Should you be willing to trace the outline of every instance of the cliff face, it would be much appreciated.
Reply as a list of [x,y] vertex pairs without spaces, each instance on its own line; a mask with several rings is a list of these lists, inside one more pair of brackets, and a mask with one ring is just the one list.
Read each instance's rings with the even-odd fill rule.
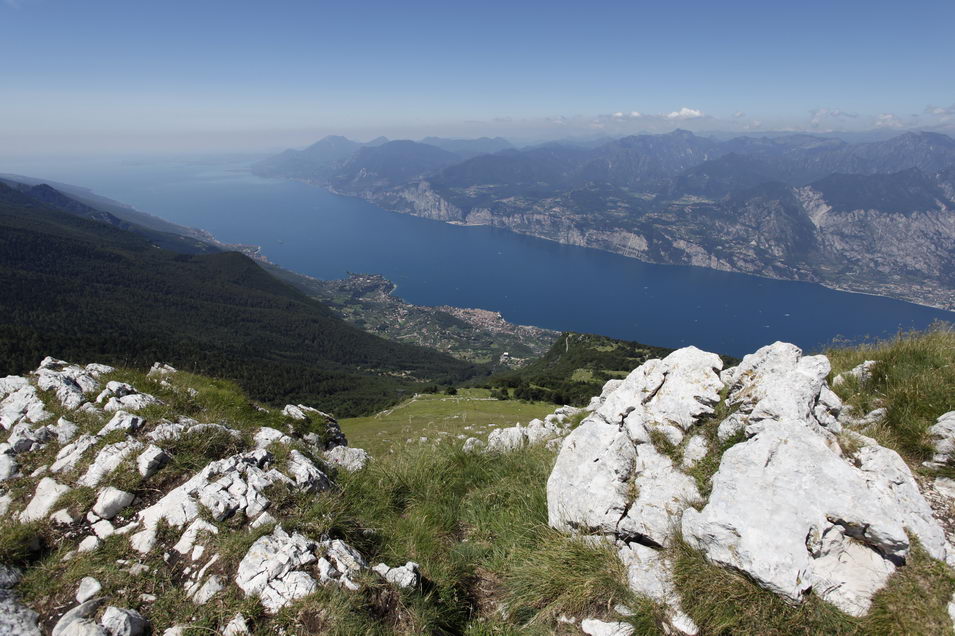
[[493,226],[554,241],[605,250],[653,263],[692,265],[778,278],[811,281],[836,288],[884,295],[944,309],[955,309],[955,140],[942,134],[910,133],[880,142],[855,144],[803,135],[770,138],[740,138],[722,142],[679,131],[664,135],[643,135],[615,140],[591,149],[556,144],[455,159],[439,148],[408,142],[361,150],[344,163],[327,167],[331,177],[315,172],[312,181],[346,195],[361,197],[386,209],[450,223]]
[[834,211],[824,194],[810,186],[795,188],[782,186],[771,192],[754,192],[734,199],[667,206],[643,215],[634,223],[599,225],[591,215],[576,212],[561,196],[538,201],[515,198],[487,206],[470,207],[455,204],[425,180],[385,191],[364,190],[353,194],[386,209],[444,222],[492,226],[561,243],[598,249],[654,263],[689,265],[777,278],[809,281],[840,289],[883,295],[945,309],[955,309],[955,204],[950,200],[936,200],[934,207],[902,214],[872,208]]

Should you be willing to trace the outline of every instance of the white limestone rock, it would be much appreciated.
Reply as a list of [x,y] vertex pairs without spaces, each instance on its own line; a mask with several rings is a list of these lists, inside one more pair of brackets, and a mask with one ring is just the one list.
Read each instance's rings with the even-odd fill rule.
[[126,458],[142,449],[142,443],[134,439],[128,439],[123,441],[108,445],[102,448],[85,473],[77,482],[78,485],[92,487],[96,486],[119,466]]
[[627,568],[629,588],[637,595],[645,597],[666,608],[666,620],[671,632],[692,635],[698,634],[699,629],[691,618],[682,610],[680,597],[673,581],[672,565],[662,551],[637,543],[624,544],[618,541],[618,555],[621,561]]
[[635,445],[623,429],[595,418],[587,420],[566,438],[547,483],[548,515],[550,525],[558,530],[588,534],[614,535],[628,540],[635,539],[648,540],[658,545],[668,545],[673,528],[686,506],[699,501],[700,497],[694,480],[677,469],[670,458],[660,453],[649,443]]
[[[80,623],[81,629],[87,630],[86,624],[96,625],[90,621],[86,620],[93,615],[102,603],[102,599],[91,599],[76,606],[65,612],[53,627],[51,631],[51,636],[68,636],[67,630],[71,628],[74,623]],[[75,631],[72,633],[97,633],[88,631]],[[101,630],[100,633],[106,633]]]
[[137,470],[142,477],[147,478],[152,476],[167,464],[170,458],[161,448],[151,443],[137,458]]
[[73,410],[77,408],[86,400],[85,393],[90,393],[99,389],[100,384],[92,373],[86,368],[48,357],[43,361],[38,369],[34,372],[37,377],[37,386],[44,391],[54,391],[61,404],[68,409]]
[[519,425],[516,426],[492,430],[488,435],[486,452],[493,452],[502,453],[514,451],[524,447],[527,443],[526,429]]
[[103,375],[111,373],[115,371],[114,367],[108,365],[97,363],[89,363],[85,368],[86,372],[98,380]]
[[327,451],[323,455],[324,460],[329,463],[350,472],[355,472],[363,469],[371,459],[371,455],[366,451],[362,449],[345,446],[337,446]]
[[128,506],[134,501],[136,495],[108,486],[99,491],[97,499],[93,506],[92,511],[98,516],[104,519],[113,519],[119,511]]
[[135,433],[146,421],[142,418],[120,410],[116,412],[109,422],[100,429],[96,436],[102,437],[114,431],[122,431],[130,434]]
[[128,609],[121,609],[110,605],[105,611],[100,619],[100,623],[110,636],[142,636],[146,631],[148,623],[139,613],[134,610]]
[[[854,616],[865,614],[873,593],[883,585],[893,562],[903,562],[910,548],[907,530],[928,540],[927,550],[939,554],[937,529],[924,516],[921,497],[885,448],[861,452],[863,470],[852,465],[831,448],[825,436],[801,421],[782,420],[765,427],[749,440],[727,450],[713,481],[713,490],[707,505],[699,512],[689,508],[682,517],[683,538],[714,562],[740,570],[764,587],[795,602],[801,602],[809,590]],[[888,469],[887,475],[873,473]]]
[[617,531],[617,525],[626,513],[633,495],[629,484],[637,459],[636,448],[621,427],[608,424],[597,417],[590,417],[566,437],[547,483],[548,523],[559,531],[614,535]]
[[871,378],[874,367],[877,365],[877,362],[872,360],[866,360],[847,372],[840,374],[833,379],[833,386],[842,386],[848,378],[853,378],[861,385],[866,384]]
[[287,445],[292,443],[292,438],[278,430],[270,427],[261,427],[253,437],[256,448],[262,449],[266,448],[271,444],[276,442]]
[[244,617],[241,613],[237,613],[222,630],[222,636],[243,636],[250,633],[248,626]]
[[536,419],[530,421],[524,431],[524,435],[526,438],[527,444],[532,446],[542,444],[552,439],[563,435],[564,431],[560,423],[561,418],[553,414],[549,414],[544,420]]
[[950,462],[955,458],[955,410],[944,414],[939,417],[934,425],[928,428],[928,432],[935,452],[932,461],[935,466],[940,466]]
[[171,548],[180,554],[185,555],[193,551],[200,533],[205,533],[214,535],[218,535],[218,528],[214,525],[202,519],[195,519],[184,532],[181,536],[178,542]]
[[308,492],[317,492],[329,490],[332,486],[331,481],[315,464],[298,450],[292,449],[289,455],[286,468],[288,476],[292,478],[299,489]]
[[485,443],[481,440],[474,437],[470,437],[466,439],[462,448],[464,453],[474,453],[479,452],[485,447]]
[[316,435],[306,436],[307,440],[316,445],[320,442],[326,451],[338,446],[347,446],[347,440],[336,419],[332,416],[317,409],[300,404],[296,405],[289,404],[284,407],[282,414],[295,420],[302,421],[308,421],[324,425],[325,433],[322,440]]
[[224,588],[224,584],[218,575],[210,575],[203,583],[187,593],[190,599],[197,605],[204,605],[210,600],[220,591]]
[[683,452],[682,466],[685,468],[691,468],[704,458],[705,458],[709,451],[709,445],[704,435],[698,434],[693,436],[688,440]]
[[[9,589],[12,585],[0,585],[0,636],[42,636],[38,624],[38,616],[36,612],[20,603],[14,592]],[[0,565],[0,570],[4,569]]]
[[71,525],[78,520],[72,516],[66,508],[64,508],[55,512],[49,517],[52,522],[58,525]]
[[589,618],[581,621],[581,631],[589,636],[631,636],[634,632],[634,628],[627,623],[621,622],[609,622],[593,618]]
[[7,395],[0,403],[0,426],[8,430],[15,424],[23,421],[33,423],[40,423],[52,417],[51,413],[47,411],[44,404],[37,394],[36,388],[28,384]]
[[138,521],[142,529],[131,537],[131,545],[141,553],[148,553],[154,546],[158,525],[161,521],[173,527],[181,527],[199,517],[200,507],[207,509],[217,522],[238,514],[250,520],[257,517],[271,504],[263,491],[273,484],[284,483],[312,490],[321,490],[328,478],[303,456],[290,464],[290,470],[295,470],[293,479],[272,468],[273,457],[267,451],[260,449],[248,453],[240,454],[212,462],[183,484],[168,493],[152,506],[140,511]]
[[102,588],[102,586],[98,580],[92,577],[86,576],[80,582],[75,597],[77,603],[83,603],[99,594]]
[[31,424],[24,422],[20,422],[12,427],[11,432],[6,442],[8,446],[6,453],[11,454],[25,453],[41,449],[52,436],[52,434],[48,427],[44,426],[34,428]]
[[86,537],[77,545],[77,551],[81,553],[93,551],[101,545],[101,540],[95,534]]
[[69,491],[70,487],[66,485],[60,484],[51,478],[45,477],[40,480],[37,486],[33,497],[29,503],[20,515],[20,521],[25,523],[38,520],[45,519],[55,505],[59,498]]
[[72,442],[61,448],[57,454],[56,459],[50,468],[51,472],[57,473],[69,471],[76,467],[88,449],[96,444],[98,440],[96,436],[84,434]]
[[414,588],[419,584],[420,580],[419,564],[409,561],[404,566],[396,567],[390,567],[384,563],[380,563],[373,567],[372,569],[390,583],[401,588]]
[[[694,347],[686,347],[672,353],[662,360],[650,360],[636,369],[614,390],[606,397],[604,403],[594,412],[606,422],[612,424],[626,423],[628,427],[635,426],[673,426],[685,432],[702,417],[712,414],[715,406],[720,401],[720,391],[723,387],[718,374],[723,362],[716,354],[704,352]],[[630,437],[637,438],[632,431]]]
[[0,378],[0,398],[4,398],[8,395],[23,388],[30,386],[30,382],[26,377],[11,375],[10,375]]
[[10,479],[16,475],[19,469],[19,465],[13,457],[12,455],[5,453],[0,453],[0,482]]
[[[729,406],[739,408],[738,412],[730,417],[734,423],[731,434],[743,426],[750,437],[755,434],[764,426],[780,420],[800,421],[832,440],[832,435],[841,431],[833,409],[841,408],[841,404],[835,395],[822,390],[831,368],[826,356],[802,356],[802,351],[793,344],[777,342],[744,357],[739,366],[727,398]],[[728,438],[721,423],[721,439]]]
[[165,363],[155,362],[147,373],[147,377],[161,377],[171,375],[177,373],[177,369]]
[[317,544],[298,533],[288,534],[281,527],[277,527],[271,534],[261,537],[253,543],[240,563],[235,581],[246,596],[255,596],[260,598],[267,612],[273,614],[290,602],[311,593],[317,589],[317,584],[313,578],[300,569],[315,562],[317,558],[314,553]]
[[61,417],[57,421],[55,425],[48,426],[49,429],[57,438],[58,443],[62,445],[68,443],[73,440],[78,430],[77,425]]

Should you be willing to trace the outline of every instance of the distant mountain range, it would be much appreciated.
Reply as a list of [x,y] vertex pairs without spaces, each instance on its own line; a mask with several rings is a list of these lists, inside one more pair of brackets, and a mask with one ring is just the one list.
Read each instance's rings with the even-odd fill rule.
[[946,309],[955,309],[955,139],[939,133],[908,133],[880,141],[855,143],[803,134],[718,140],[679,130],[668,134],[630,136],[593,145],[554,143],[517,149],[498,139],[393,141],[359,144],[340,137],[325,138],[304,151],[287,151],[253,166],[258,175],[303,179],[342,194],[361,197],[386,209],[453,223],[495,226],[560,242],[597,248],[656,263],[693,265],[779,278],[817,282],[834,288],[884,295]]

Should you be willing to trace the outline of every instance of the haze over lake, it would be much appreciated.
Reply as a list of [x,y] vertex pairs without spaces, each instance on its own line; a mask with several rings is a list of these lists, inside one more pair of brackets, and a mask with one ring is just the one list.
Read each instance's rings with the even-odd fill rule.
[[0,162],[0,170],[88,187],[101,194],[175,222],[208,230],[225,242],[258,244],[273,262],[292,270],[325,279],[345,277],[348,272],[380,273],[399,284],[396,294],[413,303],[483,308],[499,311],[510,321],[556,329],[590,332],[670,347],[690,345],[740,356],[775,340],[788,340],[812,351],[841,336],[850,340],[890,335],[900,329],[924,328],[936,320],[955,320],[955,314],[889,299],[834,291],[813,284],[779,281],[690,267],[650,265],[621,256],[518,235],[487,227],[461,227],[388,212],[359,200],[338,196],[304,183],[258,178],[247,173],[250,158],[192,158],[160,158]]

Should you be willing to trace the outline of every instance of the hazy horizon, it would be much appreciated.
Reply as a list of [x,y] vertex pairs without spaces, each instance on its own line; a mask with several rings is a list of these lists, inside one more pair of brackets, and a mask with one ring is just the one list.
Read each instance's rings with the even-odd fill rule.
[[252,2],[128,3],[113,0],[67,3],[60,0],[0,0],[0,53],[16,63],[5,69],[4,99],[0,101],[0,155],[79,154],[141,152],[267,152],[306,145],[330,133],[355,139],[502,136],[522,144],[561,138],[665,132],[680,127],[699,133],[840,132],[927,130],[955,132],[955,86],[938,71],[955,59],[955,44],[947,31],[955,19],[955,3],[919,1],[903,10],[886,2],[805,2],[790,6],[735,1],[731,6],[696,1],[668,7],[614,3],[486,3],[475,7],[432,2],[372,3],[356,8],[293,1],[273,7]]

